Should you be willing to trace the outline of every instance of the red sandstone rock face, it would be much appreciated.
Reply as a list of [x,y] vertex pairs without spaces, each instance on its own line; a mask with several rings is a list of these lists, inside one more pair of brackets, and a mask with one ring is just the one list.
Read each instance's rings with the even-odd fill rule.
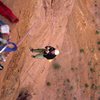
[[[8,5],[14,12],[18,16],[20,20],[18,24],[13,24],[13,25],[6,20],[0,16],[0,18],[4,20],[10,24],[12,30],[11,35],[12,41],[18,43],[32,26],[32,29],[29,34],[21,44],[18,49],[18,51],[9,55],[7,59],[8,59],[5,65],[5,69],[0,72],[0,100],[16,100],[22,90],[24,89],[29,92],[33,100],[99,100],[100,90],[100,83],[99,79],[100,75],[99,71],[100,61],[100,47],[98,43],[100,40],[100,34],[96,34],[96,30],[100,30],[100,1],[98,0],[41,0],[17,0],[16,2],[13,0],[4,0],[4,3]],[[32,59],[31,56],[32,55],[29,50],[29,47],[37,48],[41,47],[45,47],[47,45],[51,45],[56,47],[62,52],[54,61],[50,63],[45,59]]]

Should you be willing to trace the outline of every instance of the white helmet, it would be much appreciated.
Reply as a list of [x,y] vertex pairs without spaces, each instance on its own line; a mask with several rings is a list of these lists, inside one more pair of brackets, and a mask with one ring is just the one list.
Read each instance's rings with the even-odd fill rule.
[[1,33],[5,33],[9,34],[10,29],[8,25],[3,25],[0,27]]
[[60,54],[59,50],[56,49],[55,51],[55,55],[59,55]]

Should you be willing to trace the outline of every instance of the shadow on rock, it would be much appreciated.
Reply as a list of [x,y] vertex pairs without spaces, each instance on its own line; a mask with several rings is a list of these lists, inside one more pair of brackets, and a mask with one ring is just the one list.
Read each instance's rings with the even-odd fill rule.
[[31,100],[32,99],[32,95],[31,94],[28,90],[24,89],[22,90],[21,91],[18,96],[16,100]]

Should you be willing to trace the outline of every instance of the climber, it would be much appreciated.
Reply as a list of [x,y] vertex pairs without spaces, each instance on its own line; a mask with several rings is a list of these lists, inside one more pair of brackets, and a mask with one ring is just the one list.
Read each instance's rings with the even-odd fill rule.
[[58,55],[59,55],[60,52],[58,52],[60,51],[51,46],[46,46],[45,48],[41,48],[37,49],[30,48],[31,53],[32,52],[36,52],[40,54],[32,55],[33,58],[45,58],[49,60],[49,61],[53,61],[51,60],[53,59]]
[[17,49],[17,45],[14,43],[9,41],[10,28],[9,25],[5,24],[4,22],[0,20],[0,53],[5,52],[10,52],[18,50]]
[[8,7],[1,1],[0,2],[0,14],[9,20],[13,23],[17,23],[19,20]]

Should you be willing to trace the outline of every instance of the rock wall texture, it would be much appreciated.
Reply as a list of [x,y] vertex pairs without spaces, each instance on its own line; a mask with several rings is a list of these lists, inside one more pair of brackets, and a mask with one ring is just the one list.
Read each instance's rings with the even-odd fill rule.
[[[5,19],[0,15],[0,19],[4,20],[10,25],[11,29],[11,40],[19,44],[18,51],[14,53],[10,53],[5,64],[5,67],[3,71],[0,71],[0,100],[100,100],[100,0],[2,0],[6,5],[12,9],[14,13],[18,16],[20,21],[16,24],[12,24]],[[29,49],[30,47],[37,48],[42,48],[46,46],[46,45],[50,45],[58,48],[61,52],[59,56],[50,63],[45,59],[34,59],[31,57],[32,53],[30,53]],[[19,43],[23,39],[25,40]],[[29,34],[26,33],[29,32]]]

